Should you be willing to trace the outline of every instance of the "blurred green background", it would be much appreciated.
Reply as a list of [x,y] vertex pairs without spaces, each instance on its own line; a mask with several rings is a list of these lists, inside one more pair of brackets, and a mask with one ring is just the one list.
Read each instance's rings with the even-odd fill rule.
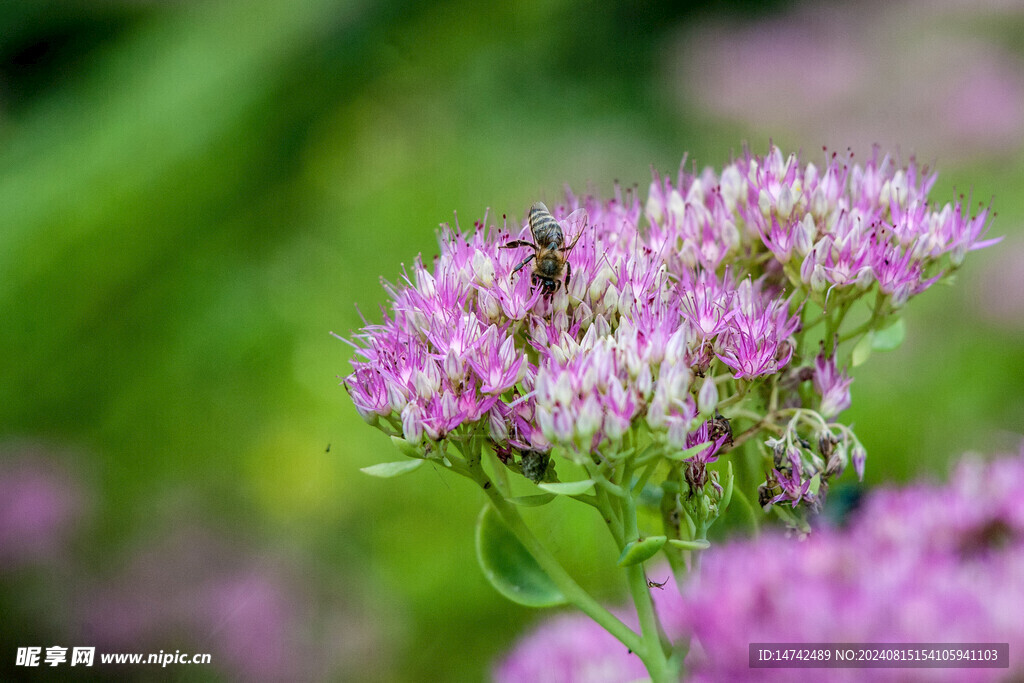
[[[773,142],[820,163],[822,144],[866,156],[873,142],[938,165],[937,202],[967,191],[999,211],[991,232],[1008,236],[998,247],[971,255],[954,287],[934,287],[909,306],[907,342],[854,371],[853,407],[846,415],[869,450],[867,483],[944,475],[948,461],[965,451],[1015,451],[1024,427],[1024,13],[1003,3],[815,3],[603,3],[567,0],[510,4],[253,0],[243,2],[43,1],[0,4],[0,678],[25,674],[13,664],[17,646],[94,645],[103,650],[212,652],[213,667],[169,667],[162,676],[193,679],[476,680],[538,614],[506,602],[486,584],[475,563],[471,531],[483,496],[466,482],[426,468],[396,480],[370,479],[358,468],[397,457],[386,437],[363,424],[338,381],[348,370],[349,348],[327,333],[349,334],[386,299],[378,278],[393,279],[419,253],[436,254],[435,230],[442,221],[521,216],[532,200],[559,198],[564,184],[609,195],[615,179],[646,194],[651,168],[673,172],[686,152],[691,163],[721,167],[746,144],[760,154]],[[568,506],[548,513],[557,548],[584,584],[609,601],[621,595],[600,528]],[[90,677],[154,676],[151,670],[95,666]]]

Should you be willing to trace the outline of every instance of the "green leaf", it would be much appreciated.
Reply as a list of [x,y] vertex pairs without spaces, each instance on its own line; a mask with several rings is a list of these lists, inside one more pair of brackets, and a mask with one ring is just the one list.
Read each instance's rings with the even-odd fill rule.
[[675,453],[670,452],[666,453],[666,457],[670,459],[680,461],[691,458],[710,446],[713,442],[709,441],[694,446],[682,451]]
[[618,561],[619,567],[625,567],[641,563],[651,558],[664,546],[667,541],[667,536],[649,536],[649,537],[628,543],[623,550]]
[[905,339],[906,331],[906,326],[903,318],[898,318],[895,323],[884,329],[875,333],[872,344],[872,348],[879,351],[890,351],[899,347]]
[[403,438],[398,436],[391,436],[390,438],[392,442],[399,450],[404,455],[411,458],[423,458],[424,454],[423,447],[415,445]]
[[564,604],[568,601],[561,592],[535,560],[509,529],[492,506],[488,504],[484,508],[478,518],[476,530],[476,549],[478,562],[485,576],[494,588],[511,601],[530,607],[546,607]]
[[424,460],[408,460],[404,461],[384,463],[361,468],[361,471],[371,476],[383,478],[389,478],[398,476],[415,470],[422,466],[426,461]]
[[731,460],[726,462],[727,467],[726,474],[727,480],[719,508],[721,513],[723,513],[727,510],[732,498],[735,480]]
[[529,495],[507,498],[506,500],[512,504],[524,507],[534,507],[546,504],[556,498],[555,493],[545,493],[543,494]]
[[706,540],[694,540],[688,541],[677,539],[668,539],[668,544],[683,550],[706,550],[711,546],[710,542]]
[[874,332],[870,331],[861,338],[853,349],[851,362],[854,368],[861,365],[868,359],[872,351]]
[[570,496],[577,495],[587,492],[594,484],[593,480],[588,479],[583,481],[571,482],[545,483],[538,484],[538,488],[553,494]]

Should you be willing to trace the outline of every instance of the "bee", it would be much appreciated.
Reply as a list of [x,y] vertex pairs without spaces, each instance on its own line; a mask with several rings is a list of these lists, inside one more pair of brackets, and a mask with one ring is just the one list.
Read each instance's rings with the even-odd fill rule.
[[727,437],[725,443],[727,445],[733,445],[733,436],[730,421],[720,413],[716,411],[715,415],[712,419],[708,421],[709,425],[708,435],[711,440],[716,441],[723,436]]
[[[567,260],[567,256],[579,239],[582,229],[568,247],[564,247],[565,239],[560,225],[542,202],[535,202],[529,211],[529,225],[534,242],[515,240],[506,243],[502,248],[530,247],[535,252],[528,256],[513,269],[512,276],[533,261],[532,278],[534,284],[539,286],[548,294],[554,293],[562,283],[561,276],[565,272],[564,283],[567,289],[571,278],[571,267]],[[574,212],[565,222],[569,223],[578,213]]]

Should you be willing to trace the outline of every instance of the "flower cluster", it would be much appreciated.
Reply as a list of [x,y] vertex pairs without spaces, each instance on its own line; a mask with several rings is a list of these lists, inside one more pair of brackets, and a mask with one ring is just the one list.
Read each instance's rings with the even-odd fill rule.
[[[628,433],[641,433],[665,453],[684,450],[712,420],[750,420],[754,427],[769,428],[781,417],[793,417],[787,427],[778,426],[764,451],[766,474],[764,502],[817,500],[826,478],[840,472],[858,443],[849,430],[828,422],[849,405],[849,378],[837,369],[835,340],[806,341],[804,331],[827,318],[829,336],[838,339],[839,317],[857,297],[877,286],[878,302],[872,321],[879,321],[961,261],[965,252],[981,246],[986,212],[970,218],[958,203],[934,211],[925,200],[935,177],[875,155],[861,168],[831,156],[821,171],[773,148],[764,159],[748,154],[721,171],[654,179],[645,205],[634,194],[617,192],[609,202],[570,195],[551,212],[561,223],[567,245],[577,239],[555,293],[534,286],[529,270],[513,271],[529,253],[528,247],[503,249],[509,240],[531,240],[529,225],[486,226],[486,218],[469,234],[445,228],[432,265],[418,259],[398,284],[386,286],[393,302],[379,324],[369,324],[354,335],[354,371],[343,381],[362,417],[431,458],[453,435],[482,434],[507,465],[516,466],[515,454],[548,453],[558,445],[572,458],[595,453],[615,459]],[[775,411],[760,424],[739,410],[748,395]],[[715,449],[700,456],[709,463],[729,441],[715,439]]]
[[[1009,642],[1011,653],[1024,646],[1024,498],[1024,448],[1017,454],[989,462],[968,458],[959,463],[949,483],[877,491],[869,495],[845,528],[821,528],[808,538],[799,539],[774,533],[708,550],[699,572],[680,595],[671,581],[654,595],[665,630],[673,640],[689,635],[694,639],[687,665],[695,680],[790,680],[791,670],[749,670],[747,653],[750,642],[943,642],[950,643]],[[607,635],[583,618],[564,617],[543,625],[527,637],[496,668],[496,679],[506,682],[534,680],[552,664],[563,680],[583,680],[577,675],[588,663],[599,662],[605,671],[631,671],[636,658],[620,645],[607,643]],[[1005,669],[930,669],[928,680],[1002,680],[1008,676]],[[863,680],[864,669],[831,669],[827,680]],[[872,680],[907,680],[907,669],[872,670]],[[1019,676],[1021,662],[1010,661]]]

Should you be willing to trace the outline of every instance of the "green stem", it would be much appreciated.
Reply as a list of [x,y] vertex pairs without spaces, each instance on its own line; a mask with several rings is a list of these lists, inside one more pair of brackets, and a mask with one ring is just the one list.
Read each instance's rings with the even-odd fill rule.
[[[646,665],[649,645],[619,619],[601,605],[575,581],[548,550],[534,535],[513,505],[509,504],[494,486],[487,486],[490,481],[480,465],[479,459],[467,461],[464,473],[479,484],[506,525],[534,558],[568,600],[642,658]],[[658,647],[658,655],[664,656]]]
[[640,655],[650,675],[652,683],[665,683],[678,680],[678,672],[673,672],[669,660],[671,653],[671,646],[657,618],[642,564],[637,564],[627,567],[627,576],[630,591],[637,609],[646,656]]
[[[627,574],[629,589],[636,608],[644,646],[643,655],[638,651],[651,677],[652,682],[672,681],[678,679],[678,671],[674,676],[669,663],[671,652],[671,645],[663,630],[656,614],[642,564],[627,566]],[[639,540],[639,531],[636,512],[636,500],[631,491],[629,496],[619,501],[622,512],[624,538],[627,543]],[[631,479],[633,469],[631,463],[627,461],[623,470],[623,482],[627,482]]]
[[853,330],[839,337],[839,342],[841,343],[857,337],[875,328],[884,317],[885,301],[886,295],[879,289],[876,296],[876,301],[870,319]]
[[716,407],[717,410],[721,410],[740,401],[745,398],[753,383],[751,382],[741,382],[737,393],[718,403]]
[[625,543],[623,536],[622,522],[611,503],[608,492],[600,488],[596,489],[597,508],[601,513],[606,523],[619,551],[623,550]]

